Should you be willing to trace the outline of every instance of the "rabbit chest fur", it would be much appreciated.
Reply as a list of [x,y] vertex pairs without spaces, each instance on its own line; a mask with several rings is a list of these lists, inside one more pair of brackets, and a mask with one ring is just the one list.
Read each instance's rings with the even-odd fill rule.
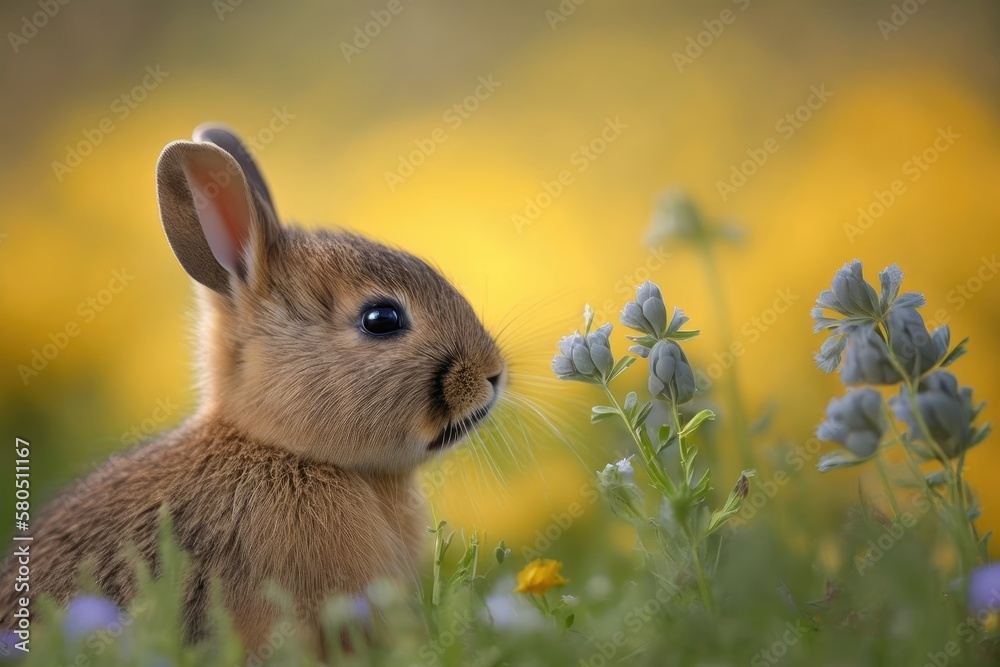
[[[193,566],[185,589],[184,626],[191,640],[200,638],[206,631],[210,578],[218,578],[224,592],[224,603],[249,647],[269,631],[277,612],[262,594],[266,583],[277,584],[295,600],[301,622],[315,627],[315,612],[322,601],[332,594],[362,594],[367,583],[378,577],[412,579],[425,529],[420,500],[409,474],[364,475],[305,459],[270,446],[251,442],[224,422],[193,420],[190,424],[114,459],[58,499],[36,523],[32,555],[33,578],[45,584],[45,593],[65,604],[77,589],[79,563],[88,561],[100,590],[122,606],[130,602],[135,591],[136,577],[124,547],[131,543],[142,557],[155,566],[161,506],[169,509],[178,545],[189,554]],[[10,596],[14,580],[6,576],[1,589]],[[13,598],[3,605],[3,610],[14,609]],[[9,627],[13,619],[3,618],[0,623]]]

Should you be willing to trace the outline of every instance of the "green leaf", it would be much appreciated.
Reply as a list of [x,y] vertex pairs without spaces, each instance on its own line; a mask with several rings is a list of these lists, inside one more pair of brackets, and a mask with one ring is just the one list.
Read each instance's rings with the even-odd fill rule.
[[575,614],[571,613],[565,618],[564,623],[564,629],[570,629],[575,621]]
[[823,456],[817,465],[817,467],[821,472],[850,467],[864,463],[874,457],[871,456],[867,457],[858,457],[844,452],[836,451]]
[[505,542],[501,541],[494,551],[495,558],[498,564],[503,564],[510,550],[506,548],[504,543]]
[[613,418],[619,415],[618,409],[610,406],[596,406],[592,408],[591,423],[593,424],[606,419]]
[[955,346],[945,357],[940,364],[943,368],[953,363],[967,352],[966,344],[970,341],[969,337],[966,337]]
[[619,359],[612,369],[608,376],[607,383],[609,383],[626,370],[636,361],[636,357],[628,356],[626,355]]
[[987,423],[977,429],[972,436],[969,447],[975,446],[980,443],[988,437],[992,430],[992,424]]
[[949,486],[948,473],[944,470],[940,470],[929,473],[925,477],[926,482],[931,486]]
[[636,405],[638,401],[636,392],[629,392],[626,397],[624,404],[624,409],[629,416],[631,416]]
[[625,336],[630,341],[636,343],[641,346],[651,349],[659,339],[649,335],[643,335],[639,336]]
[[706,420],[715,420],[715,415],[711,410],[705,409],[697,413],[681,430],[681,436],[686,436],[692,433]]
[[696,337],[700,334],[700,330],[688,330],[686,331],[677,331],[669,334],[665,334],[662,339],[663,340],[683,341],[692,339]]
[[714,532],[723,526],[730,519],[739,513],[743,505],[744,500],[749,492],[749,480],[756,475],[756,471],[752,469],[748,470],[744,470],[727,499],[723,507],[719,510],[713,513],[706,532],[706,536]]
[[645,422],[646,419],[652,408],[652,403],[650,402],[641,403],[638,409],[633,422],[633,426],[637,427]]
[[710,471],[706,470],[700,480],[692,488],[692,492],[696,502],[699,502],[705,499],[711,490],[710,481]]
[[672,445],[677,442],[677,438],[673,435],[671,427],[665,424],[658,429],[658,446],[655,451],[657,455]]

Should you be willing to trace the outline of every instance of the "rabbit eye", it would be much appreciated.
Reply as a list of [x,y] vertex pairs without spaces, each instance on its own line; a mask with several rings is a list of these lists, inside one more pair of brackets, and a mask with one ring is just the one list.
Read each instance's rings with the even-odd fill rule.
[[383,335],[393,333],[402,329],[402,319],[399,309],[393,305],[385,304],[380,304],[367,309],[362,315],[361,325],[364,330],[368,333],[374,335]]

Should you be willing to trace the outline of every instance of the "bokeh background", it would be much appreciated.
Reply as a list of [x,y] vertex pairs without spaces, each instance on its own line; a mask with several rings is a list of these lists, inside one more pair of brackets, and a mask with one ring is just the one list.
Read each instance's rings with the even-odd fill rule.
[[[697,367],[720,366],[720,380],[704,399],[729,419],[721,387],[737,378],[751,421],[770,414],[769,426],[752,443],[761,467],[778,448],[807,441],[839,383],[816,370],[811,355],[822,339],[811,333],[810,304],[846,260],[861,258],[870,275],[896,261],[907,273],[905,288],[926,293],[928,320],[952,325],[954,340],[971,335],[971,352],[954,369],[989,404],[982,418],[995,423],[1000,415],[1000,284],[994,263],[1000,240],[997,188],[1000,177],[1000,8],[991,2],[798,2],[510,1],[501,3],[415,0],[320,3],[98,1],[58,3],[11,0],[0,6],[2,103],[0,130],[0,309],[3,331],[0,389],[1,465],[11,471],[15,435],[31,441],[34,499],[44,500],[140,434],[170,428],[197,405],[192,385],[191,287],[166,245],[156,210],[154,164],[161,147],[207,120],[224,121],[252,139],[283,216],[304,224],[345,226],[402,247],[437,263],[503,336],[516,374],[513,388],[539,409],[508,413],[481,448],[461,450],[429,466],[423,479],[435,513],[455,526],[484,528],[518,550],[575,501],[591,508],[590,473],[617,455],[603,443],[626,440],[610,426],[589,426],[588,407],[599,399],[589,388],[555,382],[547,369],[557,338],[578,326],[583,303],[592,302],[601,319],[614,318],[635,284],[651,277],[704,333],[688,347]],[[720,245],[718,259],[731,327],[723,331],[700,257],[681,243],[643,244],[659,195],[673,186],[690,192],[708,219],[742,228],[744,241]],[[810,464],[795,478],[820,517],[842,517],[860,471],[822,477]],[[984,498],[983,530],[1000,527],[1000,488],[993,483],[1000,453],[989,440],[968,456],[969,478]],[[736,191],[722,194],[718,185],[771,138],[779,148]],[[18,370],[72,322],[80,331],[26,384]],[[440,127],[444,138],[401,183],[387,177]],[[864,231],[850,226],[899,178],[906,188]],[[515,220],[566,169],[573,179],[524,226]],[[730,472],[740,467],[734,444],[724,431],[711,457]],[[104,297],[115,270],[135,277],[92,316],[85,301]],[[781,120],[806,104],[815,88],[832,93],[792,125]],[[618,128],[599,154],[580,156],[611,122]],[[735,368],[718,359],[734,341],[744,345]],[[774,317],[768,311],[782,294],[791,296],[791,307]],[[935,155],[934,139],[949,128],[956,138]],[[936,160],[915,172],[913,158],[929,150]],[[12,472],[0,472],[5,498],[12,498]],[[586,543],[587,519],[580,521],[576,543]]]

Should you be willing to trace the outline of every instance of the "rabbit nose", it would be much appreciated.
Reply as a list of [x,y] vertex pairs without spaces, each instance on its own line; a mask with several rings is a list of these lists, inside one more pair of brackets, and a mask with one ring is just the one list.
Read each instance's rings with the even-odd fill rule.
[[477,410],[492,404],[499,392],[503,378],[503,371],[491,375],[480,367],[474,365],[454,364],[443,374],[441,385],[445,405],[453,418],[463,418]]
[[502,378],[503,373],[502,371],[498,373],[488,378],[487,378],[494,390],[494,393],[498,391],[501,378]]

